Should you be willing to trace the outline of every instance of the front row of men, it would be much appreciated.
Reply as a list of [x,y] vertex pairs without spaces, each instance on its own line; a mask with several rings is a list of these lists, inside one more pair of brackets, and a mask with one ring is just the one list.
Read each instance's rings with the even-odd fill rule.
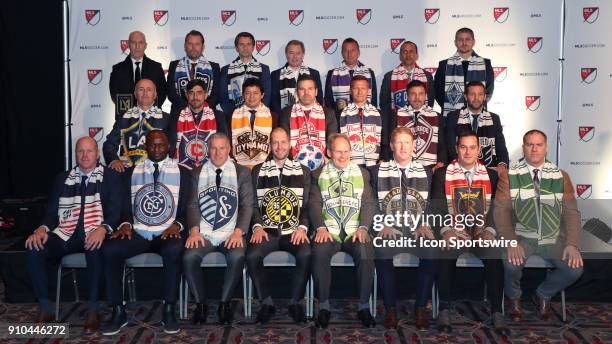
[[[206,254],[216,250],[225,255],[227,262],[218,313],[220,323],[231,323],[233,312],[229,302],[240,279],[245,260],[261,301],[257,321],[265,325],[274,314],[275,308],[263,265],[263,258],[273,250],[285,250],[296,257],[289,314],[297,323],[306,320],[300,303],[311,267],[320,308],[316,320],[317,327],[326,328],[330,320],[331,259],[335,252],[344,251],[353,257],[357,273],[358,317],[365,327],[376,326],[368,306],[376,264],[385,306],[385,327],[397,328],[396,300],[393,255],[408,251],[420,257],[415,308],[416,327],[424,331],[429,325],[425,308],[433,282],[436,278],[441,299],[437,327],[441,331],[451,331],[450,308],[452,279],[456,257],[464,251],[445,248],[389,249],[373,245],[375,241],[405,237],[443,240],[449,243],[459,240],[517,239],[520,245],[503,249],[479,248],[471,250],[484,260],[493,329],[500,335],[510,334],[501,311],[502,291],[510,301],[509,314],[514,321],[522,318],[520,281],[522,268],[530,255],[537,254],[552,262],[556,268],[536,290],[539,310],[544,319],[551,319],[550,298],[579,278],[582,272],[582,259],[578,249],[580,218],[569,176],[546,159],[546,135],[538,130],[531,130],[523,136],[524,157],[507,170],[501,170],[496,198],[488,169],[478,160],[479,140],[472,130],[461,132],[456,145],[457,157],[447,168],[438,168],[433,174],[412,157],[415,141],[410,128],[397,128],[391,133],[390,144],[394,159],[366,169],[351,161],[351,143],[344,134],[331,134],[327,144],[328,162],[313,172],[290,157],[290,134],[280,126],[270,132],[271,157],[251,171],[229,159],[230,140],[224,133],[214,133],[208,140],[209,158],[201,167],[190,172],[168,157],[169,144],[167,135],[159,129],[147,133],[145,145],[147,158],[135,166],[123,180],[113,171],[99,164],[99,152],[95,141],[87,137],[79,139],[76,146],[77,166],[56,180],[43,223],[26,241],[29,271],[40,306],[39,322],[52,321],[52,309],[47,289],[46,260],[85,251],[90,285],[89,311],[85,324],[85,331],[98,331],[98,283],[104,273],[108,303],[114,308],[111,318],[102,328],[103,335],[117,334],[127,323],[121,281],[125,260],[141,253],[154,252],[162,255],[164,284],[163,330],[174,334],[180,330],[175,315],[175,302],[181,271],[185,276],[196,301],[193,323],[205,323],[208,310],[201,263]],[[453,215],[451,224],[428,224],[400,223],[374,231],[376,215],[393,215],[398,213]],[[485,225],[463,226],[458,214],[482,215],[486,220]]]

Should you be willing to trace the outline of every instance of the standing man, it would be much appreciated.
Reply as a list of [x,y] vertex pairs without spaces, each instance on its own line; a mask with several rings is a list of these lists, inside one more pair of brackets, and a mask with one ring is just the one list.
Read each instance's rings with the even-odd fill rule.
[[103,263],[101,249],[106,236],[114,230],[120,221],[122,196],[119,175],[98,163],[100,155],[96,141],[89,137],[80,137],[76,143],[77,167],[57,175],[49,200],[46,213],[41,225],[26,239],[27,266],[35,294],[39,302],[39,312],[36,323],[47,323],[53,321],[53,310],[48,294],[48,282],[46,264],[48,259],[60,260],[63,256],[73,253],[85,253],[89,286],[89,311],[84,326],[86,332],[96,332],[99,327],[99,307],[98,302],[99,286],[103,271]]
[[219,85],[219,93],[221,106],[227,118],[227,122],[230,123],[232,114],[236,108],[241,107],[244,101],[243,94],[243,85],[244,81],[250,78],[260,79],[264,96],[263,103],[268,107],[271,102],[271,87],[270,70],[268,66],[260,62],[253,57],[253,53],[255,46],[255,38],[250,32],[241,32],[235,38],[234,42],[235,48],[239,55],[234,61],[222,68]]
[[[311,75],[316,83],[317,90],[322,90],[322,86],[319,72],[315,69],[306,66],[303,61],[305,53],[304,42],[297,40],[290,40],[285,47],[285,53],[287,62],[283,67],[272,72],[271,77],[271,85],[272,93],[271,108],[273,112],[280,113],[286,106],[292,106],[296,101],[296,93],[297,81],[301,75]],[[323,92],[317,93],[317,101],[323,104]]]
[[581,220],[574,193],[573,185],[568,174],[546,159],[547,151],[547,138],[544,132],[534,129],[525,133],[523,137],[523,158],[511,166],[509,170],[500,174],[497,195],[495,201],[495,221],[500,234],[507,240],[518,240],[518,246],[507,248],[507,259],[504,259],[505,281],[504,290],[509,302],[508,313],[514,321],[520,321],[523,317],[520,282],[524,265],[530,256],[536,254],[553,264],[555,268],[536,289],[538,310],[543,321],[550,321],[554,317],[550,305],[551,299],[562,290],[573,284],[583,273],[583,262],[579,248],[580,242]]
[[357,75],[362,75],[368,79],[369,88],[367,97],[368,101],[375,107],[377,106],[377,91],[375,74],[373,70],[369,68],[359,61],[360,51],[358,42],[352,38],[346,38],[342,44],[342,54],[343,60],[341,65],[327,72],[325,91],[325,105],[335,111],[337,123],[343,109],[352,101],[350,97],[350,83],[353,77]]
[[185,37],[184,48],[186,56],[179,60],[172,61],[169,66],[167,88],[168,99],[172,102],[171,114],[175,119],[178,113],[188,105],[187,92],[187,86],[189,81],[198,79],[203,81],[205,90],[208,95],[207,101],[210,108],[214,110],[218,102],[218,89],[220,70],[219,64],[208,60],[203,54],[205,47],[205,42],[203,34],[196,30],[191,30]]
[[115,120],[119,120],[124,113],[135,106],[136,100],[134,96],[135,85],[142,79],[150,79],[155,85],[157,97],[155,105],[160,108],[166,98],[166,81],[162,67],[160,63],[150,59],[145,54],[147,44],[145,36],[141,31],[135,31],[130,33],[128,40],[130,51],[129,56],[123,61],[114,65],[110,76],[109,87],[111,98],[115,106]]
[[483,58],[475,53],[473,49],[475,43],[474,32],[470,29],[465,27],[458,30],[455,35],[454,43],[457,49],[456,53],[448,59],[440,61],[435,77],[435,86],[436,100],[442,109],[443,117],[453,110],[462,109],[465,105],[465,100],[464,95],[467,88],[466,85],[472,81],[479,81],[486,87],[486,99],[485,104],[490,100],[493,94],[494,86],[494,74],[490,59]]

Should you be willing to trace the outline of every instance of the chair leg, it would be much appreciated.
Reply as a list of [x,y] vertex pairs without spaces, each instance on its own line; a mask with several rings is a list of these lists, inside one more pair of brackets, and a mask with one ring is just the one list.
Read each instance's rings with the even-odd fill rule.
[[247,305],[248,301],[249,293],[247,287],[247,278],[246,267],[243,267],[242,275],[243,279],[243,305],[244,317],[247,318],[249,310]]
[[126,269],[125,265],[124,265],[122,277],[122,296],[123,304],[125,304],[125,293],[126,273]]
[[487,302],[487,286],[488,288],[486,281],[484,284],[484,292],[483,301],[486,302]]
[[373,305],[372,316],[375,317],[376,317],[377,305],[377,274],[376,270],[374,270],[373,291]]
[[185,318],[182,305],[183,303],[183,286],[184,280],[182,275],[182,273],[180,277],[179,288],[179,318],[181,319],[185,319]]
[[59,322],[59,313],[60,301],[61,283],[62,271],[62,267],[61,262],[58,267],[57,276],[56,291],[56,295],[55,316],[55,320]]
[[252,317],[252,312],[253,292],[253,283],[251,278],[247,274],[248,286],[248,316],[249,318]]
[[432,288],[432,315],[434,319],[437,318],[438,314],[438,298],[436,286],[434,281]]
[[502,305],[501,303],[502,310],[502,314],[505,315],[505,294],[503,288],[502,290]]
[[566,319],[566,307],[565,296],[565,292],[563,289],[561,292],[561,297],[562,315],[562,319],[565,323]]
[[130,282],[131,288],[131,297],[130,301],[132,302],[136,302],[137,300],[136,288],[135,281],[135,269],[132,268],[131,271],[130,275],[130,279],[131,283]]
[[308,280],[306,285],[305,296],[306,316],[309,317],[310,313],[310,280]]
[[188,316],[188,310],[189,296],[190,294],[188,282],[189,281],[185,280],[184,285],[184,298],[182,307],[184,308],[184,312],[186,319]]
[[314,283],[312,275],[311,274],[309,282],[310,284],[310,296],[311,294],[310,301],[310,306],[309,304],[310,312],[310,317],[313,318],[314,316]]
[[76,274],[76,270],[74,269],[72,269],[71,274],[72,272],[72,277],[74,290],[75,294],[75,301],[78,302],[80,301],[78,289],[78,286]]

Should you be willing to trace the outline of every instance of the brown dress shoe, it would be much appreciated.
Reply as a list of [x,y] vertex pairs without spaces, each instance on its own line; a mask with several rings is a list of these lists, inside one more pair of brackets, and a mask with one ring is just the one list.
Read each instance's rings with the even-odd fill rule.
[[49,313],[43,312],[45,311],[40,310],[37,317],[36,323],[40,324],[49,323],[54,321],[54,315]]
[[538,309],[541,320],[546,321],[550,321],[552,320],[554,316],[551,309],[550,304],[550,300],[547,300],[538,296],[537,295]]
[[415,324],[417,330],[421,331],[425,331],[429,329],[429,322],[427,313],[426,308],[422,307],[417,307],[415,310],[416,323]]
[[514,321],[517,322],[522,320],[524,315],[521,304],[521,300],[519,299],[514,300],[510,299],[509,299],[507,303],[508,313],[509,317]]
[[89,312],[85,322],[84,325],[84,331],[88,333],[93,333],[98,332],[98,331],[100,327],[100,322],[99,313],[97,312]]
[[384,321],[384,326],[388,329],[396,329],[398,325],[398,320],[397,313],[395,307],[388,307],[390,308],[386,309],[386,313]]

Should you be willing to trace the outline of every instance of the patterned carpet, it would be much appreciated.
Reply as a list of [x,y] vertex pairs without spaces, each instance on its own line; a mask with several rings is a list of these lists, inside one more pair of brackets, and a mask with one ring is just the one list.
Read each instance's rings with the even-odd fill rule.
[[[158,301],[138,302],[128,304],[129,325],[116,336],[106,337],[99,335],[83,335],[82,327],[86,314],[86,307],[80,303],[64,303],[61,308],[62,322],[71,323],[70,338],[62,339],[0,340],[3,343],[134,343],[231,343],[235,344],[244,343],[262,344],[281,343],[348,343],[352,344],[369,343],[478,343],[566,343],[570,344],[587,343],[603,344],[612,342],[612,304],[606,303],[593,304],[577,303],[567,303],[568,322],[564,324],[561,320],[560,304],[552,303],[557,320],[551,323],[539,321],[533,303],[525,302],[526,319],[520,323],[509,322],[512,332],[510,338],[500,338],[489,327],[488,307],[485,303],[476,301],[462,301],[455,303],[453,314],[453,334],[441,334],[434,329],[422,333],[415,330],[411,301],[403,302],[400,307],[401,324],[398,330],[389,331],[379,324],[375,329],[363,329],[356,318],[355,300],[332,300],[332,322],[327,330],[317,330],[312,322],[298,325],[289,320],[285,306],[281,299],[276,315],[270,324],[263,326],[254,324],[252,319],[243,319],[242,314],[242,302],[235,302],[235,322],[230,326],[216,325],[216,304],[211,304],[208,325],[193,326],[186,320],[181,320],[181,331],[175,335],[164,335],[160,323],[162,303]],[[31,322],[37,311],[36,304],[5,304],[0,304],[0,323]],[[259,309],[256,302],[253,306],[253,314]],[[107,309],[102,316],[110,316]],[[383,322],[379,312],[378,322]]]

